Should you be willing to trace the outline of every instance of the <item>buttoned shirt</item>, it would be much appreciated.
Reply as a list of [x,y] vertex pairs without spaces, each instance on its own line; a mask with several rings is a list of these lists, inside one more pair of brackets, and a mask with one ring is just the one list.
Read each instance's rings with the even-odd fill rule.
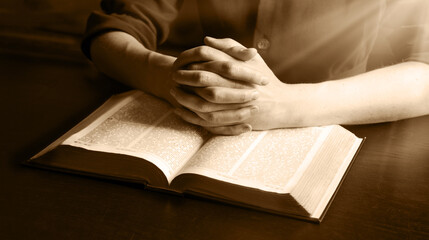
[[[186,24],[200,25],[203,33],[195,38],[206,36],[222,38],[226,37],[234,39],[248,47],[254,47],[281,81],[289,83],[308,83],[339,79],[365,72],[371,63],[377,67],[405,61],[417,61],[429,63],[429,3],[425,0],[288,0],[281,1],[276,0],[207,0],[196,1],[199,18]],[[91,39],[104,32],[117,30],[129,33],[148,48],[154,50],[166,40],[179,13],[182,1],[123,0],[102,0],[102,12],[95,12],[90,16],[85,37],[82,46],[88,57]],[[186,37],[179,34],[175,34],[175,38]],[[199,38],[197,42],[203,42]]]

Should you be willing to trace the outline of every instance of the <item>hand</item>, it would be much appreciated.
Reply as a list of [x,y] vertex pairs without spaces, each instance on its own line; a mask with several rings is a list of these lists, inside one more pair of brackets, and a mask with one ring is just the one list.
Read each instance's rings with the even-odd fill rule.
[[274,114],[272,110],[276,109],[284,95],[286,84],[279,81],[254,49],[247,49],[232,39],[220,39],[206,38],[204,42],[208,45],[186,51],[180,55],[174,64],[178,70],[172,77],[176,82],[187,87],[173,89],[172,94],[179,103],[185,107],[175,112],[186,121],[203,126],[212,132],[220,134],[237,134],[254,129],[266,129],[279,127],[277,120],[279,114]]
[[[199,115],[202,121],[192,123],[203,126],[212,131],[218,133],[221,128],[217,128],[219,124],[232,124],[234,123],[235,119],[229,119],[227,110],[231,110],[240,109],[239,114],[243,114],[241,120],[249,117],[249,113],[255,112],[258,109],[254,106],[249,105],[249,102],[257,98],[258,93],[251,89],[253,84],[267,84],[267,78],[256,71],[243,67],[238,67],[230,62],[237,63],[251,59],[257,54],[256,49],[248,49],[240,45],[235,45],[221,51],[209,46],[202,46],[185,51],[179,56],[174,64],[174,68],[173,78],[179,86],[172,89],[171,93],[178,102],[188,109]],[[194,62],[210,61],[217,60],[226,65],[222,68],[227,71],[223,76],[212,72],[188,69]],[[238,134],[242,132],[251,130],[250,124],[240,124],[232,128],[229,127],[225,128],[235,131],[228,134]],[[219,123],[212,122],[210,123],[202,119],[210,119],[212,111],[224,111],[224,118],[215,120]],[[177,113],[190,112],[185,109],[177,109]],[[228,76],[227,72],[234,73]],[[232,80],[226,77],[234,78]],[[225,130],[221,131],[225,134]]]

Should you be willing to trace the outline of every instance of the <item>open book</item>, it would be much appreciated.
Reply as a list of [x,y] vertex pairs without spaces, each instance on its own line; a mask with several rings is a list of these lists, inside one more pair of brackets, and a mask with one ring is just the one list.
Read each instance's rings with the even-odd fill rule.
[[174,114],[170,104],[139,91],[131,91],[113,96],[89,116],[59,139],[28,161],[29,164],[79,173],[144,183],[147,187],[183,194],[193,194],[225,202],[309,220],[320,221],[363,141],[339,125],[319,127],[254,131],[237,136],[216,136],[209,133],[202,128],[186,123]]

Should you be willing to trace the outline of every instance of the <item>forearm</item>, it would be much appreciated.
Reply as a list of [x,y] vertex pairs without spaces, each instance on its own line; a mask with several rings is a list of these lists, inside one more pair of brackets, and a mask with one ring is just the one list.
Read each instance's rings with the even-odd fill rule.
[[[359,124],[383,122],[414,117],[429,114],[429,66],[425,64],[416,62],[407,62],[391,66],[343,79],[319,83],[299,84],[288,84],[280,81],[258,54],[247,61],[227,60],[207,51],[198,51],[204,58],[202,63],[200,58],[187,57],[197,62],[190,65],[191,69],[181,70],[180,78],[176,79],[180,84],[199,87],[192,95],[179,91],[174,92],[175,98],[184,108],[176,112],[185,120],[194,124],[203,126],[213,132],[223,134],[239,134],[251,128],[243,128],[247,123],[253,130],[262,130],[278,128],[315,126],[335,124]],[[218,79],[225,79],[229,82],[233,81],[241,76],[249,76],[245,72],[266,77],[268,83],[260,84],[253,84],[250,89],[238,89],[233,86],[219,84],[225,82]],[[230,39],[207,39],[206,44],[225,53],[231,50],[231,46],[241,46]],[[177,60],[189,64],[187,58],[182,55]],[[201,88],[200,83],[209,83],[206,88]],[[207,55],[211,55],[213,59],[207,59]],[[200,76],[199,80],[191,76]]]
[[126,33],[122,32],[108,32],[94,39],[91,46],[91,56],[94,63],[99,70],[112,78],[132,87],[148,92],[165,99],[172,101],[169,92],[172,86],[170,79],[171,69],[176,58],[170,56],[164,55],[147,49],[134,38]]
[[307,99],[302,99],[303,106],[300,105],[299,124],[304,126],[334,124],[361,124],[391,121],[424,115],[429,114],[429,66],[423,63],[411,62],[406,62],[340,80],[324,82],[319,84],[306,85],[305,94],[300,95]]

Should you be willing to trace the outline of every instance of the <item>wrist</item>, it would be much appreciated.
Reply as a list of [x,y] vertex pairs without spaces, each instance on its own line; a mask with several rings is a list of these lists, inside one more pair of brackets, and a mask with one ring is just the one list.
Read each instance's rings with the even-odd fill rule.
[[319,106],[317,98],[320,86],[317,84],[284,84],[282,91],[283,92],[280,99],[281,101],[278,107],[279,119],[276,121],[282,125],[279,127],[305,127],[318,125],[318,118]]
[[142,65],[147,67],[141,69],[144,73],[146,81],[145,80],[146,85],[144,89],[145,91],[149,90],[151,93],[168,101],[171,103],[173,99],[169,92],[173,86],[173,82],[171,77],[173,69],[173,64],[176,58],[171,56],[161,54],[153,51],[150,51],[146,53],[145,61]]

